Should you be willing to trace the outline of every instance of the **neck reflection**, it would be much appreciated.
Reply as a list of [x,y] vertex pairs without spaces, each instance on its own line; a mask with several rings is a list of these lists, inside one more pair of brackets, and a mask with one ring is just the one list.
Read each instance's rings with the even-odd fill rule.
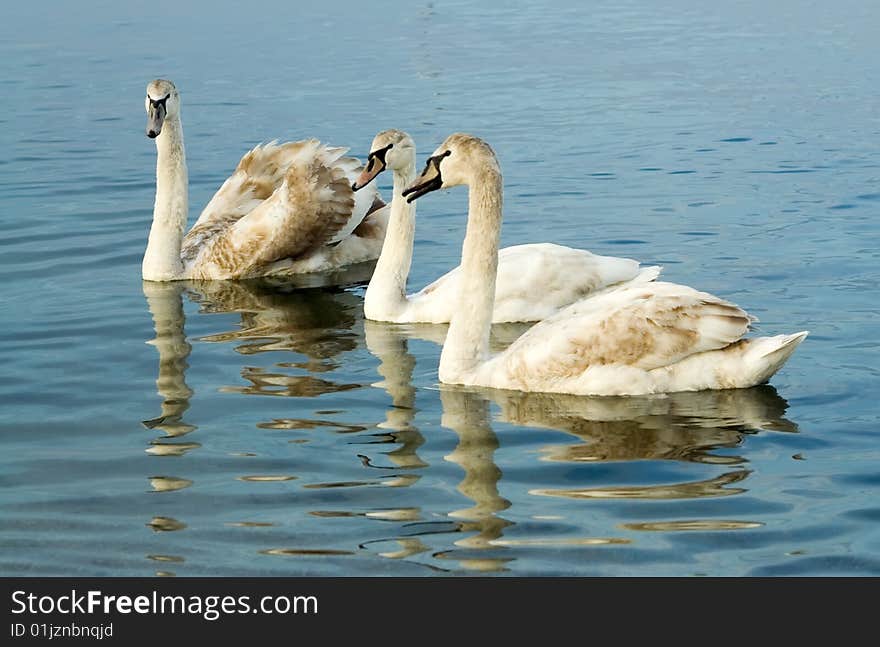
[[445,459],[460,466],[466,473],[456,489],[474,503],[472,507],[449,512],[450,517],[462,520],[458,532],[473,534],[454,542],[459,549],[436,554],[440,558],[458,560],[461,567],[471,570],[490,571],[505,570],[505,564],[513,558],[489,553],[481,555],[482,551],[499,550],[495,545],[507,527],[514,524],[496,514],[511,507],[510,502],[499,494],[498,485],[503,473],[494,460],[494,455],[499,446],[499,441],[490,424],[489,402],[474,392],[442,384],[440,393],[443,409],[441,424],[455,432],[459,439],[458,445]]
[[[185,374],[191,349],[184,332],[185,318],[182,301],[183,286],[178,283],[159,283],[144,281],[143,290],[153,322],[155,333],[154,339],[148,342],[155,347],[159,355],[158,376],[156,381],[157,391],[162,398],[160,416],[142,422],[148,428],[163,431],[166,438],[177,438],[194,431],[196,427],[183,421],[183,416],[189,407],[193,391],[186,383]],[[184,451],[184,445],[161,442],[156,440],[150,453],[159,454],[168,453],[178,455]]]
[[412,383],[413,373],[416,362],[415,357],[408,351],[408,339],[397,331],[394,326],[380,322],[365,320],[364,324],[365,340],[368,350],[379,360],[378,372],[385,379],[373,385],[382,388],[390,395],[392,403],[386,413],[386,420],[377,426],[381,429],[387,430],[387,441],[401,445],[387,454],[388,458],[398,467],[408,469],[428,467],[426,463],[418,456],[417,450],[425,441],[424,437],[414,425],[416,390]]
[[[554,515],[526,517],[516,511],[518,496],[551,497],[565,504],[551,506],[554,514],[592,514],[600,508],[581,508],[602,500],[679,500],[730,497],[746,491],[750,472],[743,446],[751,435],[764,431],[797,432],[799,427],[784,416],[789,404],[772,387],[673,394],[652,397],[598,398],[441,386],[442,425],[457,434],[457,445],[444,459],[463,469],[456,490],[470,501],[466,506],[444,504],[445,521],[433,521],[421,501],[345,514],[402,524],[399,534],[376,544],[397,543],[379,554],[386,558],[429,560],[431,568],[495,571],[509,569],[512,561],[523,557],[519,547],[574,546],[629,543],[627,536],[570,536],[573,522],[551,523]],[[322,378],[321,385],[302,381],[341,365],[340,355],[358,347],[362,334],[369,350],[378,360],[379,385],[391,399],[371,443],[387,443],[395,447],[384,454],[393,465],[377,468],[392,471],[375,483],[407,487],[416,483],[430,466],[419,454],[426,440],[417,426],[417,389],[412,382],[417,360],[409,349],[409,336],[442,342],[447,327],[404,327],[362,320],[362,299],[351,292],[279,289],[273,286],[216,282],[206,285],[144,283],[144,292],[156,331],[152,343],[159,354],[157,390],[162,400],[160,415],[144,424],[165,434],[153,440],[147,451],[157,456],[178,456],[200,446],[180,439],[197,428],[184,420],[193,392],[184,379],[191,348],[185,336],[182,295],[185,290],[204,312],[236,312],[241,318],[240,328],[200,338],[209,342],[232,342],[239,354],[252,355],[277,350],[292,351],[306,358],[302,361],[273,364],[271,368],[241,370],[250,385],[222,388],[240,393],[302,397],[354,388]],[[561,467],[509,500],[500,494],[504,467],[496,462],[496,452],[508,433],[517,433],[516,427],[540,428],[562,432],[526,456],[511,456],[521,471],[537,461]],[[717,518],[635,518],[616,526],[627,531],[729,530],[763,525],[752,520]],[[151,476],[152,491],[167,492],[189,487],[192,482],[180,476]],[[258,427],[302,429],[330,421],[275,419]],[[186,528],[186,524],[176,519],[160,523],[149,524],[156,532]],[[673,468],[634,467],[641,460]],[[497,409],[499,428],[493,429],[490,411]],[[499,347],[505,345],[508,335],[493,334]],[[589,464],[603,465],[601,474],[590,472]],[[343,431],[367,431],[367,425]],[[343,516],[319,511],[316,516]],[[649,505],[637,514],[651,514]]]
[[[489,553],[494,548],[492,542],[502,536],[504,529],[512,523],[496,515],[511,503],[499,495],[498,488],[501,471],[492,459],[499,443],[489,423],[489,402],[472,392],[441,386],[440,395],[443,407],[442,425],[453,430],[460,437],[456,448],[445,459],[462,467],[465,474],[456,489],[474,504],[468,507],[446,513],[453,521],[453,532],[467,535],[454,541],[456,548],[432,553],[437,559],[456,561],[459,567],[469,570],[492,571],[504,570],[508,558]],[[409,336],[441,343],[447,326],[402,326],[368,320],[364,324],[366,346],[379,361],[378,372],[384,379],[374,385],[384,388],[393,401],[386,414],[386,420],[377,426],[389,431],[389,441],[401,445],[387,455],[399,468],[422,468],[429,467],[415,452],[426,441],[414,424],[416,393],[412,380],[416,359],[408,350]],[[408,525],[409,536],[395,538],[396,548],[378,553],[385,558],[402,559],[433,550],[427,543],[428,537],[449,532],[449,523],[429,521]]]

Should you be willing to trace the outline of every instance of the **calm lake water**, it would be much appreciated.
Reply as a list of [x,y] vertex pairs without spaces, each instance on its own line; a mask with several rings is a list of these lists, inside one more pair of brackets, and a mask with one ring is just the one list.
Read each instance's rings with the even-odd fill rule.
[[[85,2],[11,3],[0,26],[0,338],[0,575],[424,575],[457,574],[570,575],[880,575],[880,477],[878,284],[880,7],[865,0],[706,3],[693,0],[534,3],[417,2],[311,4],[256,1],[226,5],[159,1],[150,3]],[[566,398],[440,387],[436,374],[443,327],[397,327],[363,321],[364,267],[344,275],[339,289],[264,283],[145,285],[139,276],[154,197],[155,145],[144,136],[144,85],[157,75],[173,79],[181,91],[190,176],[191,221],[247,149],[262,140],[317,137],[364,157],[376,131],[395,126],[413,134],[423,159],[450,131],[472,131],[495,146],[505,173],[504,245],[546,240],[663,265],[665,278],[730,298],[760,318],[764,335],[810,329],[811,335],[768,386],[748,390],[639,398]],[[467,198],[460,188],[421,199],[411,288],[422,286],[458,263]],[[495,330],[499,347],[522,329]]]

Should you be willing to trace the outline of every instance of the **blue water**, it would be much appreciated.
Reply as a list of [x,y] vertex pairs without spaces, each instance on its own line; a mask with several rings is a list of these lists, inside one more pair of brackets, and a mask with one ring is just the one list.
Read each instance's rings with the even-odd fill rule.
[[[521,575],[880,575],[878,271],[880,14],[875,2],[717,2],[632,0],[608,2],[341,2],[308,6],[278,0],[235,3],[15,2],[2,10],[0,56],[0,575],[420,575],[494,573]],[[364,157],[375,132],[392,126],[412,133],[424,157],[453,130],[480,134],[496,149],[505,175],[504,245],[546,240],[663,265],[665,277],[735,301],[760,318],[759,333],[808,331],[812,333],[769,386],[743,391],[616,399],[553,398],[440,387],[436,374],[442,328],[389,326],[363,321],[364,271],[347,274],[338,289],[271,284],[143,285],[139,273],[154,197],[155,147],[144,135],[144,85],[156,76],[173,78],[181,92],[190,176],[191,221],[248,148],[261,140],[317,137]],[[462,188],[421,199],[411,289],[421,286],[458,263],[467,195]],[[498,348],[521,331],[497,329]]]

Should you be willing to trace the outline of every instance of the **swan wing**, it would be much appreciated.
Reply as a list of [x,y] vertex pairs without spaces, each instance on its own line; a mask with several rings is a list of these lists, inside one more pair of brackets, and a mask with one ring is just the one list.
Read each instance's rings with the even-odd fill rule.
[[631,259],[597,255],[585,250],[547,243],[512,246],[502,249],[499,254],[499,269],[496,281],[496,297],[493,322],[521,321],[526,320],[534,321],[546,319],[561,309],[599,290],[635,278],[639,272],[639,263]]
[[267,266],[282,259],[306,255],[329,242],[342,230],[350,225],[355,199],[349,175],[351,164],[343,155],[344,149],[325,147],[314,139],[296,148],[283,172],[279,186],[247,213],[233,220],[227,217],[225,226],[204,242],[193,271],[194,278],[240,278],[262,274]]
[[[349,220],[335,232],[328,242],[331,244],[343,241],[353,234],[358,235],[357,229],[364,223],[365,219],[384,204],[375,183],[371,184],[354,192],[354,206],[351,211]],[[349,186],[353,184],[363,170],[363,165],[359,160],[353,157],[340,157],[336,163],[338,167],[346,176]]]
[[[640,264],[633,259],[596,255],[588,251],[549,243],[537,243],[506,247],[500,250],[493,315],[493,323],[501,323],[544,320],[569,305],[601,290],[633,280],[643,274],[642,280],[653,280],[659,272],[658,268],[640,269]],[[448,322],[458,298],[456,291],[461,272],[458,266],[408,298],[412,315],[417,321]]]
[[554,381],[576,378],[589,368],[600,366],[632,367],[645,371],[673,365],[691,355],[725,347],[741,339],[754,319],[739,307],[710,294],[686,286],[665,282],[649,282],[606,292],[577,302],[531,328],[494,361],[503,364],[504,372],[513,379],[538,380],[545,385]]
[[236,168],[210,200],[191,229],[184,238],[181,252],[184,262],[193,260],[202,250],[205,244],[269,198],[281,184],[286,170],[297,156],[318,145],[317,139],[279,144],[274,141],[258,145],[243,155]]
[[[350,186],[362,168],[358,159],[344,156],[348,149],[323,145],[315,139],[280,144],[274,142],[258,145],[243,156],[235,170],[211,199],[183,241],[182,256],[184,262],[194,261],[210,241],[272,198],[284,182],[291,167],[312,161],[334,168],[345,176]],[[336,218],[321,226],[329,225],[324,242],[338,242],[352,233],[362,222],[378,197],[378,190],[373,186],[354,195],[354,205],[344,222]],[[307,214],[303,220],[310,220]]]

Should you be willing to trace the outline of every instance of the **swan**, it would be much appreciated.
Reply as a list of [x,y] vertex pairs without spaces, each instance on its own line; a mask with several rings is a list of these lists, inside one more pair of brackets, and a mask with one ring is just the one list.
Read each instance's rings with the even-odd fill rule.
[[156,193],[153,218],[142,266],[142,279],[156,281],[191,279],[237,279],[261,276],[322,272],[379,257],[387,222],[387,211],[374,189],[356,197],[350,187],[360,168],[357,159],[343,156],[347,149],[326,146],[314,139],[279,144],[275,142],[259,145],[245,155],[202,212],[192,229],[184,235],[188,216],[187,171],[180,114],[180,95],[173,82],[159,78],[148,83],[145,104],[148,117],[146,135],[157,142]]
[[[399,130],[391,129],[380,132],[373,140],[366,167],[353,185],[356,192],[361,190],[386,168],[393,171],[393,195],[385,241],[365,295],[364,313],[367,319],[397,323],[449,323],[456,305],[456,293],[461,277],[461,268],[457,267],[416,293],[406,295],[406,285],[412,259],[415,223],[415,205],[405,200],[401,192],[416,176],[415,145],[409,134]],[[654,280],[660,272],[659,266],[640,269],[637,260],[595,255],[587,251],[548,243],[510,246],[500,250],[492,323],[531,322],[546,318],[568,304],[598,290],[633,280],[642,282]]]
[[502,211],[502,173],[494,152],[486,142],[471,135],[456,133],[448,137],[428,160],[422,173],[402,193],[410,202],[438,188],[466,185],[469,190],[469,208],[466,233],[462,248],[461,283],[439,365],[440,382],[514,390],[585,395],[630,395],[749,387],[767,381],[784,363],[807,335],[807,330],[792,334],[742,339],[754,319],[736,305],[687,286],[664,282],[649,282],[609,291],[579,300],[532,327],[502,352],[490,357],[488,344],[494,295]]

